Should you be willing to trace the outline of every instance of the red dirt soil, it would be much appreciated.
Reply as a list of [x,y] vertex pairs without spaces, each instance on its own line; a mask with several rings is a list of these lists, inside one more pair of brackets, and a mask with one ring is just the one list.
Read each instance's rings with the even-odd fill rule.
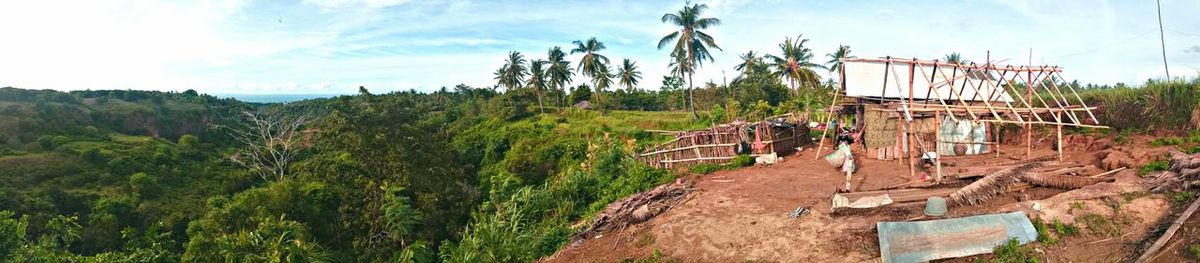
[[[843,182],[842,174],[823,160],[815,160],[811,148],[771,166],[757,166],[692,177],[696,190],[674,207],[648,221],[572,244],[542,261],[553,262],[613,262],[635,258],[647,258],[657,253],[664,257],[690,262],[769,261],[795,262],[853,262],[878,261],[879,253],[874,225],[880,221],[898,221],[921,218],[922,204],[894,205],[847,215],[831,215],[829,199]],[[1085,235],[1064,238],[1057,246],[1041,248],[1052,261],[1110,262],[1123,260],[1139,248],[1146,232],[1164,219],[1149,218],[1128,226],[1130,234],[1120,237]],[[910,182],[908,163],[860,159],[859,171],[854,174],[853,191],[869,191]],[[951,208],[947,217],[1003,212],[1000,207],[1015,210],[1019,201],[1044,199],[1065,191],[1036,187],[1020,192],[1003,195],[976,206]],[[1002,163],[1025,157],[1024,147],[1005,145],[1000,158],[993,154],[964,157],[948,157],[944,162],[954,165],[943,167],[945,174],[955,174],[957,169],[991,163]],[[1096,150],[1083,146],[1066,151],[1065,158],[1087,164],[1097,164]],[[1118,174],[1119,181],[1136,181],[1136,167]],[[810,213],[799,218],[790,218],[786,215],[801,206],[810,207]],[[1048,149],[1036,149],[1033,157],[1054,153]],[[973,258],[951,259],[969,263]],[[1135,148],[1139,155],[1147,153]],[[1129,145],[1147,145],[1134,142]]]

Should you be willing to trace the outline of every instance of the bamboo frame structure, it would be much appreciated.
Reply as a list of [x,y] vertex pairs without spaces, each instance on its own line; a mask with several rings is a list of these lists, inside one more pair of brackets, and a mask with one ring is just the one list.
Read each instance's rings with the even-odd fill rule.
[[[1032,125],[1053,125],[1056,129],[1058,159],[1062,160],[1062,127],[1108,128],[1100,124],[1093,111],[1096,107],[1089,107],[1073,88],[1055,83],[1063,79],[1061,75],[1063,68],[1056,66],[1022,66],[968,63],[948,63],[937,60],[905,59],[886,57],[881,58],[842,58],[843,65],[851,66],[855,63],[883,63],[883,78],[879,97],[848,95],[844,97],[879,103],[882,111],[895,112],[905,125],[897,125],[897,141],[906,153],[898,155],[908,159],[911,175],[915,176],[914,159],[925,154],[912,155],[913,139],[920,140],[914,133],[913,122],[916,118],[936,118],[935,123],[940,130],[941,118],[945,116],[954,121],[967,120],[977,124],[1020,124],[1026,131],[1026,156],[1031,156]],[[843,72],[839,75],[843,93],[847,92],[847,74]],[[944,142],[940,131],[934,131],[934,148]],[[918,71],[923,83],[929,83],[927,87],[914,87]],[[896,67],[906,67],[909,73],[906,80]],[[916,97],[914,89],[925,89],[925,98]],[[898,95],[886,96],[888,89],[896,89]],[[999,145],[998,138],[993,138],[997,142],[984,142],[985,145]],[[940,163],[936,163],[938,174],[936,178],[941,178]],[[974,92],[968,99],[963,96],[964,92]],[[932,72],[927,71],[925,67],[932,67]],[[906,89],[900,82],[908,83]]]
[[[784,154],[794,152],[796,147],[803,144],[808,133],[808,128],[801,122],[797,122],[790,127],[779,127],[772,124],[773,120],[783,119],[792,115],[785,115],[770,117],[765,120],[751,123],[739,122],[718,125],[702,130],[675,132],[676,138],[654,146],[637,155],[637,159],[657,168],[670,168],[710,163],[725,163],[737,157],[739,144],[749,146],[750,155],[764,155],[773,153]],[[754,131],[751,136],[750,130]]]

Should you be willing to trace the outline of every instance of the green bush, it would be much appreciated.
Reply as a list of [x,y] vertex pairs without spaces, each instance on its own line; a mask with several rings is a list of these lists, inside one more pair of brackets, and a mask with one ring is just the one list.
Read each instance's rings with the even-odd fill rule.
[[1078,228],[1071,224],[1066,224],[1057,219],[1053,219],[1053,225],[1056,233],[1061,236],[1073,236],[1078,234]]
[[993,262],[1010,263],[1036,263],[1041,261],[1036,257],[1036,252],[1031,248],[1025,247],[1020,245],[1019,240],[1013,238],[1001,245],[994,248],[993,252],[994,258]]
[[1149,143],[1153,146],[1165,146],[1178,145],[1183,144],[1184,140],[1180,138],[1176,137],[1160,137],[1155,139]]
[[715,164],[707,163],[705,164],[700,164],[691,166],[688,168],[689,172],[697,174],[708,174],[725,169],[725,166],[721,164]]
[[1196,243],[1187,246],[1187,250],[1190,255],[1195,259],[1200,259],[1200,243]]
[[1058,239],[1052,235],[1046,223],[1040,218],[1033,218],[1032,222],[1038,235],[1037,242],[1049,245],[1053,245],[1057,243]]
[[1165,171],[1169,169],[1170,165],[1167,160],[1156,160],[1146,164],[1141,167],[1139,171],[1139,175],[1145,175],[1153,172],[1160,171]]
[[736,168],[750,166],[755,164],[755,157],[748,155],[738,155],[727,165],[732,168]]
[[1181,206],[1186,205],[1192,201],[1196,198],[1195,193],[1188,191],[1180,191],[1178,192],[1173,192],[1169,194],[1169,198],[1172,203],[1177,206]]
[[688,167],[689,172],[696,174],[709,174],[717,171],[726,170],[731,170],[742,167],[750,166],[755,164],[755,157],[748,155],[738,155],[725,164],[714,164],[708,163],[695,165]]

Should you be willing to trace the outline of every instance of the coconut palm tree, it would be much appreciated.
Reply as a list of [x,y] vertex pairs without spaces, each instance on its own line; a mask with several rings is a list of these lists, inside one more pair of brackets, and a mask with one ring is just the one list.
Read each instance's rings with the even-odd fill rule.
[[506,61],[503,71],[503,73],[499,80],[500,84],[506,87],[506,89],[511,90],[521,87],[525,78],[528,73],[525,63],[528,61],[518,51],[511,51]]
[[762,58],[754,51],[747,51],[745,54],[739,55],[739,59],[743,62],[735,66],[735,69],[742,72],[742,76],[746,76],[750,70],[752,70],[755,65],[762,62]]
[[772,62],[772,66],[775,67],[775,74],[788,80],[793,89],[798,89],[797,84],[802,84],[815,86],[820,80],[813,68],[828,69],[822,65],[810,62],[813,56],[812,50],[804,46],[808,39],[803,39],[801,34],[794,40],[789,37],[779,45],[782,56],[777,56],[769,54],[767,56]]
[[598,53],[606,49],[605,45],[594,37],[587,39],[587,42],[577,40],[572,42],[577,46],[571,50],[571,54],[581,53],[585,55],[580,60],[576,69],[585,76],[593,78],[593,82],[595,82],[595,78],[600,72],[602,68],[606,67],[609,61],[607,57],[604,56]]
[[694,117],[699,118],[694,106],[694,99],[692,95],[693,78],[695,70],[704,60],[713,61],[709,48],[721,50],[712,37],[701,30],[720,25],[721,21],[716,18],[709,18],[701,17],[708,5],[700,4],[694,4],[690,6],[686,5],[675,13],[667,13],[662,16],[661,21],[677,26],[681,29],[665,36],[658,42],[658,50],[673,44],[673,48],[670,55],[677,59],[679,72],[686,74],[689,83],[687,89],[689,105]]
[[497,87],[503,85],[505,78],[505,74],[507,67],[507,65],[503,65],[495,71],[493,74],[494,75],[494,79],[497,80],[497,84],[493,87],[493,91],[495,91]]
[[595,90],[594,96],[598,101],[603,99],[602,92],[607,89],[613,86],[613,75],[608,65],[601,65],[597,70],[592,77]]
[[548,51],[548,61],[549,65],[546,71],[547,82],[548,86],[556,90],[558,90],[561,95],[559,98],[559,106],[565,106],[565,97],[567,93],[565,89],[568,83],[570,83],[574,73],[570,65],[570,62],[565,59],[566,55],[561,48],[556,46],[552,48]]
[[539,110],[540,112],[544,112],[544,106],[542,100],[542,95],[548,85],[548,81],[546,79],[546,72],[543,66],[548,63],[546,60],[538,60],[531,61],[529,71],[529,78],[527,82],[528,86],[533,89],[538,98]]
[[856,56],[850,55],[851,50],[849,46],[845,45],[839,45],[838,49],[833,53],[829,53],[825,56],[830,59],[824,64],[828,65],[829,72],[835,72],[842,68],[843,63],[840,59],[847,58],[853,58]]
[[944,56],[943,60],[948,63],[955,64],[968,64],[969,62],[970,61],[963,60],[961,57],[960,53],[956,52],[954,52]]
[[631,91],[635,88],[642,76],[636,65],[631,59],[625,58],[623,61],[622,65],[618,70],[617,75],[616,75],[619,79],[618,83]]

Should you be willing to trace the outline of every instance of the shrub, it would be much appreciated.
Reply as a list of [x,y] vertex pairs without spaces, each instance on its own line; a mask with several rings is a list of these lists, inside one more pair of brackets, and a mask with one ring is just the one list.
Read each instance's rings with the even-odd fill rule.
[[1021,246],[1019,242],[1020,241],[1015,238],[1009,240],[1002,245],[996,247],[993,251],[995,257],[993,262],[1016,263],[1036,263],[1041,261],[1036,256],[1034,251],[1030,248]]
[[1073,236],[1078,234],[1078,228],[1072,224],[1068,224],[1064,223],[1057,219],[1053,219],[1053,225],[1056,233],[1061,236]]
[[1177,192],[1173,192],[1169,194],[1169,198],[1171,202],[1175,205],[1180,206],[1185,205],[1194,200],[1195,196],[1194,192],[1186,191],[1181,191]]
[[1049,228],[1045,222],[1039,218],[1033,218],[1032,222],[1038,235],[1037,242],[1049,245],[1057,244],[1057,238],[1050,233]]
[[733,159],[728,166],[732,168],[736,168],[750,166],[755,164],[755,157],[748,155],[738,155]]
[[1076,222],[1081,222],[1094,234],[1099,235],[1116,236],[1120,235],[1121,231],[1120,227],[1113,221],[1103,216],[1096,214],[1088,214],[1076,218]]
[[1157,160],[1148,163],[1142,166],[1139,171],[1139,175],[1145,175],[1153,172],[1160,171],[1165,171],[1169,169],[1170,165],[1167,160]]
[[731,170],[742,167],[750,166],[755,164],[755,157],[748,155],[738,155],[732,159],[726,164],[701,164],[692,166],[688,168],[689,172],[697,174],[709,174],[717,171],[726,170]]
[[688,168],[689,172],[697,174],[709,174],[718,171],[723,170],[725,166],[718,164],[698,164],[700,165],[695,165]]
[[1183,143],[1183,139],[1176,137],[1159,137],[1152,141],[1151,140],[1151,145],[1154,146],[1162,146],[1179,145]]
[[1192,244],[1187,247],[1187,250],[1190,255],[1195,259],[1200,259],[1200,243],[1196,243],[1198,244]]

